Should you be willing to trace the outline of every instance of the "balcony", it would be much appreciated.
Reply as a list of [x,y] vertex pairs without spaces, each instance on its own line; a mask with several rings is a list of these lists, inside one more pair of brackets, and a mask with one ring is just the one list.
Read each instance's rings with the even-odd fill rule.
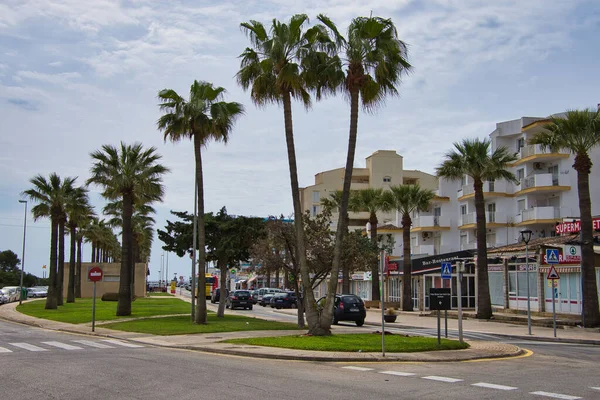
[[545,174],[538,174],[521,179],[520,184],[516,185],[515,191],[515,195],[518,195],[535,192],[543,192],[566,191],[572,188],[569,186],[561,186],[557,175],[547,173]]
[[450,201],[450,197],[445,195],[439,188],[438,190],[434,191],[434,196],[432,200],[432,203],[441,202],[448,202]]
[[553,159],[568,158],[570,154],[562,153],[551,153],[547,151],[541,149],[541,145],[526,145],[520,149],[520,150],[517,154],[518,160],[513,164],[514,166],[522,164],[530,161],[546,159],[547,160]]
[[[484,198],[490,198],[502,196],[507,197],[512,190],[512,185],[506,181],[502,180],[497,181],[488,181],[484,182],[483,186]],[[458,192],[457,195],[459,201],[468,200],[466,199],[474,198],[474,189],[472,184],[468,185],[464,185]]]
[[430,231],[435,231],[450,230],[450,219],[445,216],[433,216],[422,215],[412,220],[412,225],[411,232]]
[[435,255],[448,253],[456,250],[449,246],[443,245],[439,246],[431,245],[422,245],[418,246],[412,246],[412,253],[413,255],[417,254],[421,255],[425,254],[430,255]]
[[[486,221],[488,227],[494,227],[505,226],[508,220],[506,214],[497,212],[486,212]],[[465,214],[460,216],[460,222],[459,229],[472,229],[476,227],[476,212]]]
[[557,207],[547,206],[545,207],[534,207],[530,209],[522,210],[520,215],[517,215],[515,219],[515,223],[520,226],[541,223],[552,223],[557,222],[561,220],[561,214],[567,214],[567,212],[561,213],[561,208]]

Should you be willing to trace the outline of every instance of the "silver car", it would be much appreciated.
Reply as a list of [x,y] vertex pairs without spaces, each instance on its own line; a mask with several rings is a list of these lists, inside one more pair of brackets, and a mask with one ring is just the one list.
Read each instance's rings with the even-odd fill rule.
[[10,296],[8,290],[0,289],[0,304],[4,304],[10,302]]

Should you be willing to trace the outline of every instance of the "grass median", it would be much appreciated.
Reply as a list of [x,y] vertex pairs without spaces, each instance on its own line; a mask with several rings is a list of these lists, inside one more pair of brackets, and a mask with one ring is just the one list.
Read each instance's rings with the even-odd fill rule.
[[[302,335],[237,339],[226,340],[227,343],[252,345],[304,350],[352,352],[381,352],[381,334],[366,333],[364,334],[339,334],[328,336],[308,336]],[[455,350],[469,348],[468,344],[459,342],[454,340],[442,339],[439,347],[436,338],[402,336],[404,335],[385,335],[385,346],[386,352],[395,353],[401,353],[446,350]]]
[[110,329],[156,335],[175,335],[205,333],[232,332],[239,331],[274,330],[295,330],[299,329],[296,324],[276,322],[236,315],[230,315],[226,314],[223,318],[218,318],[215,313],[208,313],[207,318],[207,324],[194,324],[189,315],[185,316],[174,316],[158,318],[151,318],[103,324],[102,327]]
[[[109,301],[96,300],[96,321],[108,321],[128,318],[135,318],[190,313],[190,304],[179,299],[171,297],[159,297],[155,298],[139,298],[132,302],[132,312],[130,316],[116,317],[117,302]],[[27,302],[17,306],[17,311],[33,317],[74,324],[87,323],[91,322],[92,318],[92,299],[77,299],[75,303],[66,303],[55,310],[45,310],[45,300]]]

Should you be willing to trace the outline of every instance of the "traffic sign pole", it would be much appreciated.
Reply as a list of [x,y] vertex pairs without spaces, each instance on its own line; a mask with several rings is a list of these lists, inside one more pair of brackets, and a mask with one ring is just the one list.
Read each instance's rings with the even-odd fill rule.
[[96,296],[96,281],[94,281],[93,284],[93,293],[92,312],[92,332],[95,332],[95,316]]
[[96,293],[96,282],[101,281],[103,277],[103,270],[99,267],[92,267],[88,272],[88,279],[93,282],[93,291],[92,314],[92,332],[96,331],[95,330],[95,315]]
[[552,279],[552,297],[553,297],[552,301],[553,321],[554,336],[555,338],[557,337],[556,330],[556,303],[555,305],[556,299],[556,294],[557,290],[554,286],[555,279]]

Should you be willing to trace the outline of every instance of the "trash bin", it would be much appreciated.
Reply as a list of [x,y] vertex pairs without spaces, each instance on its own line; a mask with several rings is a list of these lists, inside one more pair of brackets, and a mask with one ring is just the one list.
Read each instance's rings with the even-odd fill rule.
[[28,293],[27,288],[23,287],[21,289],[21,300],[26,300],[27,298]]

